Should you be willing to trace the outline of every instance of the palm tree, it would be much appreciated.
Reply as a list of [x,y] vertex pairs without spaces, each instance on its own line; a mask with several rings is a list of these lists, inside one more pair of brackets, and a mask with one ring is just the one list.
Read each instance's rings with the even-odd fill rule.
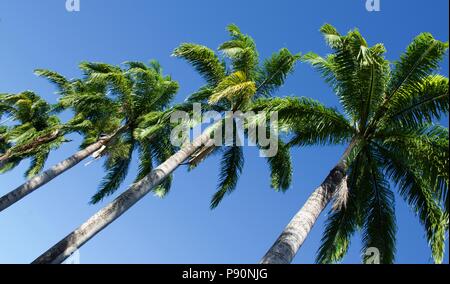
[[65,141],[64,134],[64,128],[57,116],[51,114],[53,107],[44,100],[34,93],[30,91],[26,91],[18,94],[3,94],[0,98],[1,112],[10,117],[4,123],[11,121],[12,126],[2,126],[1,142],[2,148],[2,152],[0,158],[0,174],[13,169],[23,160],[27,158],[31,158],[31,164],[29,168],[26,172],[26,177],[32,177],[41,171],[46,161],[51,150],[58,147]]
[[[161,164],[174,153],[174,148],[170,143],[170,127],[167,118],[171,110],[170,105],[178,89],[178,83],[172,80],[170,76],[163,76],[162,69],[158,61],[151,61],[149,65],[138,62],[126,62],[127,69],[121,69],[112,65],[93,63],[81,64],[91,83],[107,83],[109,93],[117,97],[115,102],[118,107],[118,113],[121,118],[124,129],[111,144],[111,146],[105,149],[101,155],[106,157],[105,166],[107,173],[98,191],[91,199],[91,203],[95,204],[117,191],[127,174],[134,150],[139,151],[139,170],[136,181],[149,174],[156,164]],[[155,191],[157,195],[164,197],[170,189],[171,177],[169,176]]]
[[[162,76],[162,71],[157,62],[152,62],[150,66],[136,62],[130,62],[127,69],[123,70],[118,67],[100,63],[83,63],[79,66],[85,73],[85,79],[70,82],[62,76],[54,72],[46,70],[37,70],[36,73],[47,78],[58,86],[59,92],[62,96],[59,102],[59,108],[63,109],[72,108],[75,115],[68,124],[72,131],[80,132],[84,137],[81,149],[73,155],[50,168],[41,174],[34,177],[4,196],[0,198],[0,212],[53,179],[76,165],[90,155],[107,157],[105,165],[108,173],[101,186],[98,193],[91,199],[93,203],[99,202],[102,198],[115,192],[126,176],[132,153],[135,148],[140,150],[141,170],[138,179],[150,171],[153,162],[159,163],[171,155],[172,151],[168,139],[167,127],[160,127],[157,119],[164,114],[164,110],[178,89],[178,84],[167,77]],[[138,122],[147,117],[152,117],[153,121],[147,121],[147,125],[155,128],[152,139],[136,140],[133,133],[136,129]],[[167,191],[170,186],[170,182],[166,182],[161,190]],[[129,105],[129,108],[123,107]]]
[[[284,48],[275,53],[261,64],[254,40],[250,36],[243,34],[237,26],[229,24],[228,29],[232,39],[222,44],[219,49],[226,57],[222,60],[210,49],[202,45],[187,43],[181,45],[173,51],[174,56],[184,59],[191,64],[204,79],[207,84],[189,98],[185,105],[190,107],[192,103],[201,103],[205,106],[203,110],[208,111],[212,109],[223,113],[224,118],[227,111],[235,112],[239,111],[243,113],[252,109],[254,103],[260,98],[269,98],[283,85],[286,78],[293,70],[296,62],[300,59],[300,55],[292,54],[288,49]],[[222,146],[207,145],[200,148],[192,155],[188,162],[191,168],[195,167],[213,152],[222,152],[218,188],[211,201],[211,208],[216,208],[222,200],[226,194],[233,192],[237,185],[238,179],[242,172],[244,164],[244,158],[239,136],[236,134],[239,116],[229,118],[235,132],[232,137],[223,137]],[[278,143],[278,152],[276,156],[266,158],[271,171],[271,186],[276,190],[286,191],[290,187],[292,173],[289,149],[279,138]],[[259,146],[257,139],[251,135],[251,128],[255,123],[249,122],[243,125],[246,139],[254,139],[252,142]],[[231,61],[231,66],[227,69],[226,60]],[[266,131],[271,131],[269,124]]]
[[[190,96],[184,104],[175,107],[174,110],[185,110],[191,108],[194,102],[207,102],[206,109],[213,109],[223,112],[227,110],[239,110],[246,112],[259,97],[268,97],[282,85],[286,77],[293,69],[295,62],[299,59],[299,55],[293,55],[286,49],[281,50],[268,59],[260,66],[255,44],[252,38],[241,33],[237,26],[231,25],[227,27],[231,35],[231,40],[226,42],[219,48],[231,62],[231,71],[226,68],[225,61],[221,61],[213,51],[206,47],[194,44],[183,44],[174,51],[174,55],[185,59],[192,64],[208,83],[196,93]],[[60,263],[91,238],[111,223],[147,194],[156,188],[160,184],[176,169],[186,161],[193,168],[217,148],[212,149],[209,145],[212,139],[213,130],[217,127],[222,127],[222,120],[207,129],[190,143],[186,143],[180,150],[133,185],[108,205],[99,211],[78,228],[35,260],[34,263]],[[236,145],[236,141],[231,141],[231,145],[223,148],[224,153],[222,158],[220,179],[218,192],[213,197],[211,207],[217,206],[224,196],[235,189],[237,181],[242,169],[243,161],[242,149]],[[277,189],[285,190],[289,187],[291,176],[291,167],[288,147],[281,145],[277,156],[267,159],[272,171],[272,186]],[[147,129],[142,125],[141,137],[146,138]]]
[[[89,145],[75,154],[40,174],[32,177],[26,182],[9,193],[0,198],[0,211],[2,211],[43,185],[72,167],[101,147],[111,137],[105,137],[96,143]],[[53,111],[61,111],[71,106],[64,99],[76,93],[83,97],[92,94],[97,94],[102,91],[101,86],[96,86],[93,84],[85,84],[79,80],[70,82],[62,76],[54,72],[46,70],[36,70],[36,74],[47,78],[58,86],[60,95],[66,95],[53,107]],[[89,137],[83,142],[87,143],[89,138],[92,139],[93,133],[93,124],[89,122],[93,119],[85,115],[81,107],[75,110],[76,115],[60,129],[58,135],[63,133],[67,134],[74,131],[85,133],[85,137]],[[100,104],[97,100],[97,114],[101,113],[101,108],[105,104]],[[100,125],[98,122],[96,125],[107,131],[111,128],[106,125]],[[16,153],[17,151],[11,149],[10,153]],[[86,135],[91,132],[91,135]]]
[[[393,66],[384,58],[385,48],[381,43],[371,47],[356,29],[343,36],[328,23],[321,28],[327,42],[334,52],[324,58],[312,53],[305,56],[304,60],[312,64],[332,87],[341,102],[344,114],[339,113],[336,109],[326,107],[314,100],[303,98],[261,101],[259,108],[277,110],[281,120],[288,124],[295,136],[289,144],[298,146],[348,143],[348,147],[337,164],[323,182],[312,194],[261,261],[263,263],[290,263],[307,236],[318,217],[330,201],[334,199],[334,205],[330,212],[317,258],[318,263],[332,263],[340,261],[347,252],[351,236],[358,230],[362,230],[363,258],[368,259],[364,252],[373,246],[379,250],[382,263],[394,263],[396,228],[393,187],[394,185],[423,225],[435,262],[440,263],[444,255],[445,236],[448,225],[448,176],[449,144],[447,128],[432,124],[434,120],[448,114],[449,106],[448,79],[435,73],[449,45],[434,39],[430,33],[422,33],[414,39],[405,52]],[[447,211],[441,210],[445,203]]]

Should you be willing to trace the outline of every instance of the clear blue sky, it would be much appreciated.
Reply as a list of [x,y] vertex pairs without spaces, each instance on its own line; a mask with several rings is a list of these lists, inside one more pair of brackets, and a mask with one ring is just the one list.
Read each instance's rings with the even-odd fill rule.
[[[65,9],[65,0],[0,0],[0,92],[18,92],[29,89],[34,90],[51,102],[56,102],[55,91],[49,83],[32,75],[35,68],[53,69],[71,78],[80,75],[76,64],[85,60],[118,64],[130,60],[146,61],[154,58],[159,60],[167,73],[180,82],[181,87],[177,100],[181,101],[204,83],[189,65],[170,56],[172,50],[182,42],[195,42],[214,48],[227,39],[226,24],[235,23],[255,38],[262,58],[285,46],[295,52],[315,51],[321,55],[329,52],[318,30],[326,22],[333,24],[343,33],[357,26],[371,44],[382,42],[386,45],[388,59],[395,60],[414,37],[421,32],[430,32],[440,40],[448,41],[448,0],[419,1],[407,0],[395,1],[381,0],[381,12],[367,13],[364,0],[329,1],[325,0],[229,1],[157,1],[81,0],[81,13],[68,13]],[[81,263],[257,263],[312,191],[323,179],[339,158],[344,147],[293,149],[294,177],[292,188],[285,194],[273,192],[269,186],[268,168],[264,160],[259,158],[255,148],[246,148],[246,165],[236,191],[225,199],[219,208],[213,211],[209,209],[210,198],[215,189],[219,165],[217,157],[211,158],[190,174],[183,168],[177,169],[171,193],[164,201],[150,195],[80,249]],[[0,263],[28,263],[75,228],[113,198],[95,206],[87,205],[103,175],[102,162],[96,162],[87,167],[81,164],[6,211],[0,214]],[[398,195],[396,200],[398,229],[397,263],[431,263],[431,256],[421,225]],[[308,65],[300,64],[278,95],[308,96],[319,100],[330,106],[337,106],[337,99],[318,75]],[[323,214],[294,261],[296,263],[312,263],[319,245],[326,213]],[[14,171],[0,177],[0,196],[24,181],[23,174],[28,162],[24,162]],[[77,151],[79,137],[72,135],[73,141],[51,155],[47,165],[51,165]],[[344,263],[360,263],[360,236],[356,235]],[[123,191],[131,182],[136,172],[135,162],[128,178],[119,192]],[[441,72],[448,76],[448,63],[444,62]],[[448,248],[445,259],[448,264]]]

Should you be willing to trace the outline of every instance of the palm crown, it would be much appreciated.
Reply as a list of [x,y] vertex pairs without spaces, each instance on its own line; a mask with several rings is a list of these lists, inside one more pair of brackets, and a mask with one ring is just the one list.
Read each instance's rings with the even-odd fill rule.
[[[384,58],[385,48],[380,43],[371,47],[356,29],[342,36],[332,25],[325,25],[320,29],[333,53],[324,58],[312,53],[305,55],[303,59],[317,69],[331,86],[342,104],[344,115],[335,109],[326,107],[316,101],[305,98],[294,98],[260,101],[256,109],[270,109],[279,111],[279,117],[295,133],[289,145],[340,144],[350,142],[351,153],[346,160],[346,170],[348,191],[339,190],[335,194],[335,204],[329,215],[321,246],[317,258],[317,262],[326,263],[341,261],[347,251],[351,237],[358,230],[362,230],[363,251],[373,246],[380,249],[382,263],[393,263],[395,254],[395,237],[396,229],[393,186],[397,188],[400,194],[411,207],[424,226],[435,262],[441,262],[443,257],[446,231],[448,227],[448,129],[432,124],[444,114],[449,114],[448,79],[434,73],[449,44],[435,40],[428,32],[417,36],[391,70],[391,63]],[[447,213],[441,209],[445,203]]]
[[[55,72],[44,70],[37,70],[38,74],[47,78],[58,85],[60,96],[59,105],[62,109],[71,108],[75,114],[69,124],[84,136],[82,147],[93,143],[103,135],[118,132],[115,138],[94,155],[106,157],[105,166],[107,173],[100,186],[99,190],[92,198],[92,203],[96,203],[115,192],[126,177],[134,150],[139,150],[139,171],[137,180],[148,174],[152,169],[154,164],[163,163],[173,152],[173,148],[170,144],[169,137],[169,125],[164,123],[167,109],[178,89],[178,83],[174,81],[168,76],[163,76],[161,67],[158,62],[152,61],[149,65],[139,62],[126,62],[126,69],[108,64],[85,62],[79,65],[84,74],[84,78],[70,81]],[[163,196],[168,192],[171,179],[167,179],[155,192]]]
[[[220,45],[219,49],[225,57],[221,60],[212,49],[197,44],[185,43],[176,48],[173,54],[188,61],[202,76],[207,84],[198,91],[189,97],[184,105],[177,107],[188,109],[192,103],[204,103],[204,110],[214,109],[220,112],[231,111],[249,111],[256,100],[262,97],[270,97],[284,82],[289,73],[293,71],[294,65],[301,56],[290,53],[288,49],[282,49],[267,59],[261,64],[254,40],[250,36],[243,34],[236,25],[229,25],[228,30],[232,39]],[[211,202],[211,208],[216,207],[227,193],[231,192],[235,189],[244,164],[244,157],[242,149],[235,140],[240,138],[235,133],[232,141],[225,141],[226,147],[204,147],[199,150],[190,161],[191,167],[195,165],[213,151],[222,150],[222,155],[218,189]],[[276,189],[287,190],[290,185],[292,172],[290,156],[288,148],[280,141],[279,150],[276,156],[267,158],[271,171],[272,187]],[[248,128],[244,129],[247,137]],[[236,125],[235,117],[233,124]],[[227,63],[231,64],[227,68]],[[271,131],[269,126],[267,131]]]
[[6,161],[1,167],[0,172],[5,172],[10,170],[17,166],[23,159],[31,158],[31,164],[29,168],[26,172],[26,176],[30,177],[35,175],[41,171],[52,149],[59,147],[65,140],[60,131],[63,127],[58,117],[52,114],[53,108],[50,104],[31,91],[26,91],[18,94],[2,94],[0,97],[0,114],[8,115],[11,122],[10,126],[1,125],[0,134],[0,152]]

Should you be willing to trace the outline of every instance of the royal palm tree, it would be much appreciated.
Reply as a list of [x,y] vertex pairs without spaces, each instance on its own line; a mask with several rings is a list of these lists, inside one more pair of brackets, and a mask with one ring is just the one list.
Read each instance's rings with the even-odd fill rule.
[[[343,114],[316,101],[304,98],[295,98],[261,101],[257,108],[279,111],[279,119],[289,125],[294,137],[289,144],[298,146],[332,144],[348,144],[347,149],[337,164],[323,182],[312,194],[261,261],[263,263],[290,263],[303,243],[320,214],[334,198],[334,203],[327,220],[325,231],[317,257],[318,263],[330,263],[339,262],[347,252],[352,235],[358,230],[362,231],[363,253],[364,261],[367,257],[364,252],[372,246],[380,251],[381,263],[394,263],[396,227],[393,186],[397,189],[423,225],[435,262],[440,263],[444,255],[445,235],[448,228],[448,168],[449,154],[448,129],[432,123],[448,114],[449,106],[448,79],[435,73],[448,47],[447,43],[436,40],[428,33],[423,33],[415,38],[391,69],[391,63],[384,58],[385,48],[381,43],[371,47],[356,29],[343,36],[333,27],[327,24],[320,29],[333,53],[324,58],[312,53],[305,56],[304,60],[320,71],[326,82],[330,84],[342,104]],[[447,211],[442,210],[445,202]]]
[[[91,202],[95,204],[116,191],[120,186],[127,174],[134,150],[139,151],[139,171],[135,180],[138,181],[151,172],[154,166],[162,163],[174,154],[174,148],[170,142],[170,125],[167,118],[171,110],[170,105],[178,89],[178,83],[172,80],[170,76],[164,76],[160,64],[156,61],[151,61],[149,65],[138,62],[126,62],[126,70],[106,64],[94,64],[90,63],[82,65],[91,83],[107,83],[107,93],[116,97],[115,104],[119,107],[117,112],[120,116],[125,129],[118,134],[116,139],[100,154],[106,157],[105,166],[107,173],[97,193],[92,197]],[[165,196],[169,191],[171,183],[171,175],[154,191],[159,197]]]
[[[300,56],[293,54],[288,50],[284,48],[275,53],[261,64],[254,40],[249,36],[242,33],[236,25],[229,25],[228,30],[232,39],[222,44],[219,49],[226,57],[222,60],[210,49],[201,45],[188,43],[180,45],[174,52],[174,56],[184,59],[190,63],[204,79],[208,83],[196,93],[190,96],[185,105],[190,107],[192,103],[201,103],[204,107],[203,111],[215,110],[222,113],[223,117],[230,120],[234,132],[231,137],[222,137],[222,146],[208,145],[199,148],[191,157],[188,162],[191,168],[196,166],[212,153],[218,151],[222,152],[220,167],[218,190],[213,196],[211,203],[211,208],[217,207],[225,195],[233,192],[236,187],[238,179],[242,172],[244,164],[242,142],[237,134],[239,121],[242,117],[237,116],[226,118],[226,112],[239,112],[244,113],[252,109],[254,102],[261,98],[269,98],[283,85],[286,78],[292,71]],[[276,190],[285,191],[290,187],[292,171],[289,149],[281,140],[277,138],[278,148],[277,155],[266,157],[271,173],[271,186]],[[259,146],[257,139],[251,131],[251,127],[255,126],[255,122],[248,121],[243,126],[244,138],[250,139]],[[226,60],[231,61],[231,66],[227,69]],[[267,123],[267,131],[271,131],[271,125]]]
[[0,174],[13,169],[24,159],[31,158],[31,164],[29,168],[26,172],[26,177],[33,177],[42,170],[51,150],[58,147],[65,141],[64,135],[64,127],[56,115],[51,114],[53,106],[48,103],[36,94],[30,91],[26,91],[18,94],[3,94],[0,98],[1,110],[3,114],[8,116],[6,121],[10,122],[11,126],[2,126],[2,133],[0,138],[2,147],[2,153],[0,157]]
[[[231,35],[231,40],[226,42],[219,48],[231,63],[230,71],[225,64],[210,48],[194,44],[183,44],[174,51],[174,55],[185,59],[192,64],[205,79],[207,84],[194,94],[183,104],[175,107],[174,110],[185,110],[191,108],[193,103],[206,102],[206,109],[214,109],[222,112],[239,110],[245,112],[259,98],[269,96],[283,84],[286,77],[292,70],[299,56],[291,54],[287,49],[282,49],[264,62],[260,64],[255,44],[252,38],[243,34],[236,25],[231,25],[227,28]],[[167,179],[170,174],[186,161],[192,166],[196,165],[217,148],[210,148],[214,128],[223,126],[221,121],[207,129],[190,143],[183,145],[179,151],[133,185],[108,205],[99,211],[78,228],[34,261],[34,263],[60,263],[86,242],[124,213],[133,205]],[[221,166],[221,171],[218,192],[214,195],[211,206],[215,207],[221,201],[225,194],[231,192],[235,187],[243,165],[243,158],[242,149],[236,145],[236,141],[231,141],[231,146],[219,147],[224,151]],[[289,187],[291,176],[291,166],[288,148],[280,144],[278,155],[267,159],[272,172],[272,186],[277,189],[285,190]],[[145,139],[147,130],[144,125],[141,131],[141,137]]]
[[[0,199],[0,211],[5,209],[53,179],[76,165],[91,155],[97,157],[106,156],[105,168],[108,172],[98,192],[92,199],[93,203],[99,202],[102,198],[115,192],[126,176],[131,159],[133,150],[137,148],[140,152],[140,164],[141,168],[138,179],[150,171],[153,163],[160,163],[170,156],[172,152],[168,139],[167,127],[160,127],[158,118],[163,115],[165,110],[178,88],[178,84],[162,74],[162,70],[157,62],[153,62],[148,66],[138,62],[129,62],[125,70],[115,66],[101,63],[81,63],[80,68],[84,71],[85,79],[69,81],[58,73],[47,70],[36,70],[37,74],[47,78],[58,86],[58,92],[61,96],[59,103],[59,109],[72,109],[75,115],[68,123],[70,129],[83,135],[84,139],[80,150],[73,155],[50,168],[41,174],[29,180]],[[134,132],[142,119],[146,121],[147,127],[154,126],[152,139],[147,138],[140,140],[134,138]],[[161,188],[161,195],[168,190],[170,184],[169,179]]]
[[[103,104],[97,99],[97,110],[96,117],[88,116],[82,106],[75,109],[76,116],[58,130],[58,135],[67,134],[73,132],[79,132],[83,134],[85,138],[81,150],[75,154],[40,174],[30,178],[29,180],[6,195],[0,198],[0,211],[4,210],[27,195],[69,169],[101,147],[100,143],[95,143],[89,146],[89,140],[91,140],[100,126],[105,131],[111,130],[111,126],[98,123],[100,115],[105,108]],[[56,105],[52,107],[52,111],[60,111],[72,107],[67,98],[73,97],[75,93],[79,94],[82,98],[103,92],[102,86],[91,84],[84,84],[81,80],[77,80],[70,82],[65,78],[55,72],[44,70],[37,70],[36,74],[47,78],[56,85],[57,85],[62,98]],[[97,117],[96,123],[90,123]],[[11,149],[11,153],[18,152]],[[107,140],[102,138],[101,143]],[[112,109],[111,105],[108,109]],[[97,126],[96,130],[93,126]]]

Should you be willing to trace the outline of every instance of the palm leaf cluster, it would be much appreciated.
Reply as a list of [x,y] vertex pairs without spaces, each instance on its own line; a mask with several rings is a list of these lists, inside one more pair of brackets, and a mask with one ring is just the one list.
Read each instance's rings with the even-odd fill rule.
[[18,94],[0,94],[0,118],[3,114],[6,118],[0,128],[0,151],[3,162],[0,168],[0,174],[13,169],[23,160],[29,158],[31,159],[31,164],[26,172],[26,177],[32,177],[42,170],[50,152],[54,149],[59,147],[65,140],[63,134],[64,128],[56,114],[52,114],[53,106],[48,103],[36,94],[30,91],[26,91]]
[[[295,64],[301,57],[297,54],[293,54],[288,50],[284,48],[265,60],[261,62],[254,40],[250,36],[243,34],[236,25],[228,25],[228,31],[231,39],[220,45],[218,49],[221,54],[216,54],[213,50],[201,45],[189,43],[182,44],[174,50],[173,55],[189,62],[204,79],[207,83],[199,91],[191,95],[187,100],[184,107],[188,110],[193,103],[201,103],[206,106],[203,110],[217,110],[225,115],[226,111],[238,111],[245,112],[252,109],[253,104],[261,97],[269,98],[283,85],[286,78],[293,70]],[[236,187],[244,166],[244,155],[243,150],[239,143],[241,138],[237,131],[237,117],[233,117],[231,122],[234,130],[233,137],[229,139],[224,138],[223,147],[202,147],[189,162],[193,168],[212,152],[221,151],[222,155],[220,166],[218,189],[211,201],[211,208],[217,207],[225,195],[231,193]],[[271,184],[274,189],[286,191],[290,185],[292,174],[292,168],[289,150],[281,145],[277,155],[273,157],[267,158],[271,173]],[[244,139],[249,139],[249,122],[244,129]],[[270,131],[270,125],[267,125],[267,131]]]
[[[93,155],[96,159],[106,157],[104,166],[107,173],[102,182],[97,192],[92,198],[91,202],[96,203],[115,192],[126,178],[133,154],[135,150],[139,152],[139,172],[137,176],[137,181],[150,172],[155,164],[159,164],[166,160],[174,152],[169,139],[170,130],[169,125],[163,123],[168,108],[178,89],[178,83],[174,81],[168,76],[163,76],[161,67],[158,62],[152,61],[149,65],[138,62],[126,62],[124,68],[103,63],[84,62],[79,65],[83,75],[81,79],[68,80],[63,76],[53,71],[40,69],[36,70],[36,74],[47,79],[57,87],[60,96],[57,104],[52,108],[56,111],[69,110],[73,112],[73,116],[65,125],[66,132],[77,132],[83,136],[82,148],[86,147],[105,136],[118,132],[108,144]],[[170,178],[156,192],[161,195],[165,195],[168,191],[170,186]],[[12,129],[7,131],[11,137],[16,131]],[[147,129],[146,135],[142,135],[142,129]],[[43,161],[35,172],[42,169]],[[42,121],[53,121],[46,118]],[[51,146],[45,143],[46,148]],[[153,128],[149,133],[148,128]]]

